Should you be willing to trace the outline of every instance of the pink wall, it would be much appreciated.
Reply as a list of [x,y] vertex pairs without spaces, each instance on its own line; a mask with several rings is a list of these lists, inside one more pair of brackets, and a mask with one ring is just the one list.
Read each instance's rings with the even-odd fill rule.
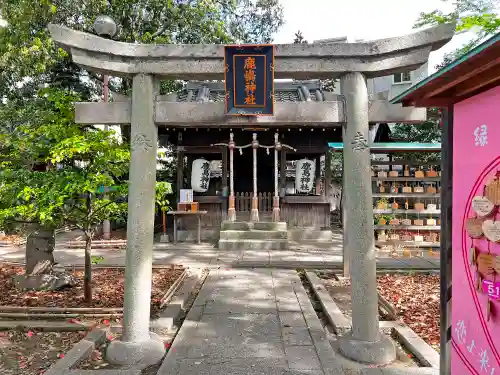
[[[456,104],[454,112],[453,165],[453,196],[452,249],[453,253],[452,274],[452,335],[451,374],[456,375],[477,374],[500,375],[500,300],[493,301],[493,317],[487,322],[487,296],[475,289],[476,267],[470,265],[469,257],[472,241],[465,230],[464,223],[467,218],[474,216],[471,206],[472,197],[483,195],[483,188],[500,169],[500,86],[479,95]],[[488,241],[483,239],[474,240],[475,247],[481,252],[488,252]],[[493,254],[500,255],[500,244],[490,243],[490,249]],[[500,221],[500,213],[495,217]],[[500,274],[496,279],[500,281]]]

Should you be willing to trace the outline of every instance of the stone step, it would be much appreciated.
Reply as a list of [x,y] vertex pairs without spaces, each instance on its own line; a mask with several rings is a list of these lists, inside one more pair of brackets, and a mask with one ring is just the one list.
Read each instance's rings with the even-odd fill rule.
[[244,230],[251,230],[278,231],[287,231],[287,226],[286,222],[258,222],[254,223],[250,222],[239,222],[237,221],[233,222],[229,221],[225,221],[221,223],[221,231],[228,230],[235,230],[239,231]]
[[247,239],[253,239],[257,240],[262,239],[262,240],[273,239],[287,239],[288,235],[288,231],[279,231],[257,230],[225,230],[220,232],[220,239],[234,240]]
[[234,240],[220,239],[219,242],[219,250],[284,250],[288,248],[288,242],[286,239],[272,240],[258,240],[252,239],[238,240]]
[[289,229],[289,238],[294,241],[300,242],[305,241],[332,241],[333,234],[331,230],[326,230],[304,229]]
[[298,248],[305,249],[335,249],[342,248],[342,243],[335,242],[329,241],[318,241],[308,240],[306,241],[302,241],[298,242],[294,241],[290,241],[290,247],[300,249]]
[[254,230],[273,231],[287,231],[287,223],[285,222],[266,222],[260,221],[262,222],[257,222],[253,224],[253,228]]
[[238,231],[243,230],[249,230],[253,228],[253,227],[252,223],[248,222],[243,222],[233,221],[235,222],[229,221],[225,221],[221,223],[221,232],[227,230],[234,230]]

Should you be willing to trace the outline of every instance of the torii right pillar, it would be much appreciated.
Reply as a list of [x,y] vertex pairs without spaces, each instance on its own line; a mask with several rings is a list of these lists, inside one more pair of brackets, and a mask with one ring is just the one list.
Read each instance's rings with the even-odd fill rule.
[[345,202],[350,214],[345,217],[345,226],[350,232],[346,252],[349,256],[349,261],[351,274],[352,330],[349,335],[342,337],[339,341],[341,352],[347,357],[359,362],[377,364],[384,364],[392,362],[396,357],[395,347],[390,338],[380,332],[378,316],[378,299],[376,281],[376,261],[374,241],[373,211],[370,166],[368,103],[368,93],[365,75],[357,72],[351,72],[341,77],[341,90],[346,100],[346,122],[344,132],[344,169],[345,187]]

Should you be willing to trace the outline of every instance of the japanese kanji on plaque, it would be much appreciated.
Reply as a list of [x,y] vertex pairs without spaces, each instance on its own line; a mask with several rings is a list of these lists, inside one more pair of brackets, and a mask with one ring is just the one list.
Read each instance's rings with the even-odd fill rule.
[[274,114],[274,45],[237,45],[235,46],[225,46],[225,91],[226,113],[230,115],[266,115],[270,116]]

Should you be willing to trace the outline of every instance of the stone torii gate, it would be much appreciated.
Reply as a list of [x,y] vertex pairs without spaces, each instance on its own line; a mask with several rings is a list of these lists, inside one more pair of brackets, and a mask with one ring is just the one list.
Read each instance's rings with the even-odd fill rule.
[[344,126],[344,169],[346,185],[345,203],[349,210],[344,228],[349,229],[346,253],[350,259],[352,283],[352,333],[341,340],[340,347],[343,354],[351,359],[367,363],[387,363],[395,358],[394,345],[379,331],[370,168],[370,153],[368,145],[369,122],[411,122],[425,120],[423,110],[390,105],[384,101],[369,101],[366,79],[416,69],[427,62],[430,52],[443,46],[454,35],[455,25],[446,24],[405,36],[360,43],[275,45],[275,78],[314,79],[340,78],[342,96],[319,102],[276,103],[274,116],[262,117],[225,116],[224,103],[170,102],[158,95],[158,79],[203,80],[224,80],[224,47],[220,45],[147,45],[118,42],[56,25],[48,25],[54,41],[69,51],[75,63],[89,70],[114,76],[131,77],[133,81],[131,100],[111,103],[76,103],[76,122],[86,124],[131,124],[131,153],[125,282],[124,327],[122,340],[112,342],[107,351],[108,360],[120,364],[152,364],[158,362],[165,352],[161,340],[149,331],[157,136],[157,126],[182,127],[208,126],[229,128],[237,124],[243,124],[274,127],[281,125],[311,125]]

